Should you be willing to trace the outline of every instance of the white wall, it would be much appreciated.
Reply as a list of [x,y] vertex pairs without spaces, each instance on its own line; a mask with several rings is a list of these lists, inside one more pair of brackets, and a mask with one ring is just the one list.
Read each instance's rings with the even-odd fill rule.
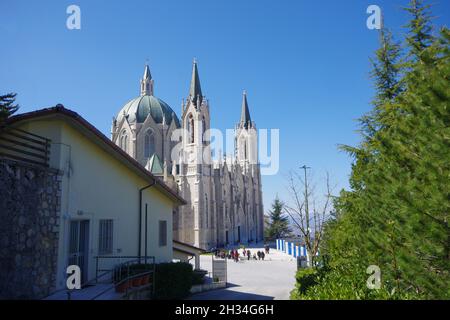
[[[89,219],[89,270],[88,279],[94,278],[96,269],[95,258],[98,254],[99,219],[114,219],[113,248],[113,255],[130,256],[138,256],[139,189],[150,183],[140,177],[73,127],[64,121],[55,120],[35,120],[21,128],[52,139],[50,166],[64,171],[62,183],[60,235],[58,254],[58,265],[57,288],[65,287],[65,272],[68,260],[69,220],[74,219]],[[157,262],[168,262],[172,260],[172,225],[173,203],[170,199],[155,188],[151,188],[143,191],[142,210],[142,255],[144,255],[144,228],[145,204],[148,203],[148,255],[156,257]],[[167,246],[159,247],[159,220],[167,220]]]

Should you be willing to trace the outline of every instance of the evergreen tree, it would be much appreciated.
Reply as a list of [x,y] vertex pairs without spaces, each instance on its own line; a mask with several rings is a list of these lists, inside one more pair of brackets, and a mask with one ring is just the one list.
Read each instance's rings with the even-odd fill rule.
[[291,229],[289,225],[289,221],[287,216],[283,212],[284,204],[277,196],[272,205],[272,209],[269,213],[269,219],[270,217],[269,225],[266,231],[267,237],[272,240],[274,239],[281,238],[291,235]]
[[424,0],[411,0],[408,7],[404,9],[410,14],[411,18],[408,24],[405,26],[408,30],[408,35],[406,39],[407,44],[410,50],[410,54],[415,58],[413,59],[421,60],[421,54],[423,50],[430,46],[433,41],[435,40],[432,34],[431,16],[429,12],[431,6],[428,4],[424,4]]
[[14,104],[16,95],[15,93],[8,93],[8,94],[0,96],[0,124],[1,124],[9,117],[17,111],[19,107],[17,104]]
[[[409,36],[406,40],[409,50],[413,54],[401,79],[385,81],[385,76],[396,73],[386,72],[397,56],[389,54],[388,63],[383,62],[383,47],[378,50],[375,66],[386,66],[374,69],[373,74],[377,90],[374,102],[374,110],[370,115],[370,134],[365,135],[360,147],[343,147],[355,157],[350,180],[351,191],[342,191],[335,204],[336,218],[328,223],[321,252],[326,258],[326,267],[315,274],[313,285],[302,294],[300,298],[357,299],[415,298],[450,299],[450,230],[449,226],[450,196],[448,181],[450,174],[450,112],[448,107],[450,100],[450,57],[449,52],[450,34],[448,29],[443,28],[440,37],[436,39],[430,36],[429,19],[422,1],[411,1],[409,10],[412,14]],[[365,283],[365,270],[370,264],[379,266],[382,273],[382,289],[369,291]]]

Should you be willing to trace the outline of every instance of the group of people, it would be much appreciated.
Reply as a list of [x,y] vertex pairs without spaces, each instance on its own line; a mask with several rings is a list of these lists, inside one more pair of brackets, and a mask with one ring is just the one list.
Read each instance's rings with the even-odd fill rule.
[[[248,249],[242,248],[242,255],[243,259],[247,258],[247,260],[264,260],[266,255],[269,254],[270,249],[268,245],[265,246],[264,247],[264,251],[259,250],[255,253],[254,251],[252,255],[252,253],[250,249]],[[233,249],[231,250],[216,250],[215,252],[215,256],[223,259],[228,258],[228,259],[232,259],[236,262],[239,262],[240,258],[240,253],[238,249]]]

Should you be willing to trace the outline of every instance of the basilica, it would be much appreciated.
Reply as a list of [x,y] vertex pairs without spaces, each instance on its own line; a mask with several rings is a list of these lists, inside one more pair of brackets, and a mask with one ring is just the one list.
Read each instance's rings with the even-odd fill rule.
[[[192,76],[188,96],[182,103],[180,119],[168,104],[154,95],[154,82],[148,65],[145,66],[144,73],[140,83],[140,96],[131,100],[124,105],[113,120],[111,140],[154,175],[159,177],[188,203],[173,210],[173,239],[205,249],[253,242],[262,240],[264,227],[261,177],[257,149],[257,132],[255,123],[251,120],[246,92],[243,93],[240,120],[234,127],[234,151],[232,156],[212,155],[210,130],[211,110],[209,102],[202,93],[197,62],[193,61]],[[236,107],[236,119],[240,111]]]

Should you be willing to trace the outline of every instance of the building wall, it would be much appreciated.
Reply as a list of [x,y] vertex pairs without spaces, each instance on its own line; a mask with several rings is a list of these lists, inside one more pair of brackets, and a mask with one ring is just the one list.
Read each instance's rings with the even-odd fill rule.
[[61,177],[56,170],[41,168],[5,159],[0,159],[0,288],[0,299],[38,299],[44,297],[55,289],[60,219],[59,215],[61,188]]
[[[62,288],[65,284],[65,272],[68,261],[69,231],[70,220],[89,220],[88,274],[86,278],[91,279],[95,277],[95,258],[99,253],[98,249],[99,239],[99,220],[104,219],[112,219],[114,224],[113,243],[113,255],[128,256],[138,256],[139,189],[147,185],[147,181],[138,176],[118,160],[113,157],[83,134],[64,121],[58,120],[38,120],[29,123],[23,128],[52,139],[51,153],[60,154],[59,158],[52,157],[50,165],[63,171],[61,206],[61,217],[58,260],[57,288]],[[144,230],[145,204],[148,204],[148,219],[147,248],[149,256],[155,256],[157,262],[166,262],[172,260],[172,225],[173,203],[163,194],[153,187],[143,192],[142,209],[142,255],[144,255]],[[159,220],[167,220],[167,246],[159,247]],[[103,262],[102,267],[108,268],[119,260],[107,260],[111,262]]]

